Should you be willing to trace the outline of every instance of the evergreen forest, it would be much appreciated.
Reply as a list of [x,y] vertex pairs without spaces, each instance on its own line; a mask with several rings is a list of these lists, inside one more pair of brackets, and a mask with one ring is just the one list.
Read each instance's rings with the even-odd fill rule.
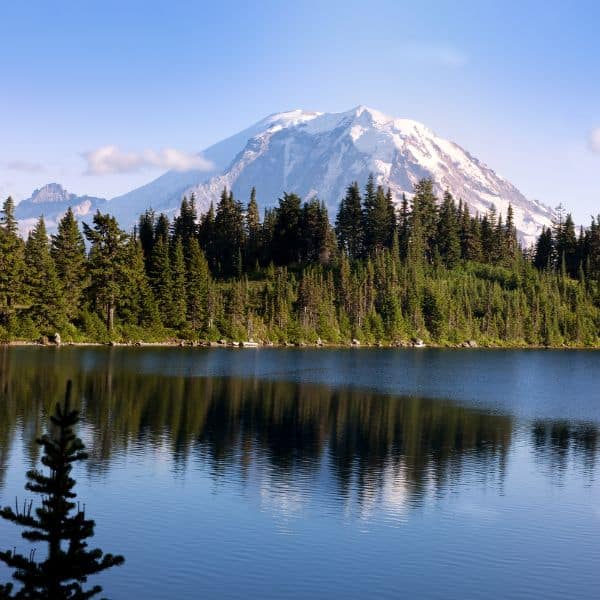
[[489,346],[600,346],[600,215],[592,218],[589,226],[577,229],[571,216],[559,207],[553,227],[543,229],[533,248],[520,246],[511,207],[504,216],[492,208],[485,214],[470,214],[468,206],[447,192],[439,199],[429,178],[417,182],[412,199],[403,198],[397,206],[389,190],[377,185],[372,175],[363,189],[356,183],[350,184],[333,220],[322,201],[285,193],[276,206],[261,213],[254,189],[246,204],[225,189],[216,205],[199,215],[193,198],[184,198],[174,219],[147,209],[131,232],[123,230],[113,216],[98,212],[81,229],[70,208],[60,220],[56,233],[49,236],[42,216],[24,241],[19,235],[11,197],[3,203],[0,224],[0,341],[37,341],[58,332],[63,342],[135,343],[140,342],[202,342],[254,340],[273,344],[407,344],[416,339],[435,345],[460,345],[466,342]]

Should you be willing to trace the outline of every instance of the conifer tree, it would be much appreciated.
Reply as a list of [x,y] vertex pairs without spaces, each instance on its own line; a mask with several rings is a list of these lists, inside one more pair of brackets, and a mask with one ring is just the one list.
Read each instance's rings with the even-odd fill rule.
[[220,274],[226,276],[240,276],[243,268],[242,259],[245,241],[245,237],[243,211],[241,203],[235,200],[233,194],[224,189],[216,211],[215,222],[215,248],[218,259],[218,266]]
[[[172,326],[173,308],[173,296],[172,298],[173,285],[168,243],[164,241],[161,236],[156,241],[151,259],[149,278],[159,312],[162,323],[167,326]],[[177,241],[181,244],[180,238],[176,237]]]
[[[412,218],[413,222],[418,215],[419,227],[419,234],[421,237],[419,244],[422,248],[427,262],[432,263],[436,252],[436,241],[438,214],[437,201],[433,188],[433,181],[430,179],[421,179],[415,186],[413,201]],[[416,233],[414,232],[410,235],[414,240]]]
[[362,201],[359,187],[356,181],[347,188],[345,197],[341,201],[336,220],[336,233],[338,242],[342,251],[346,253],[350,259],[354,260],[358,259],[363,255],[364,245],[364,233],[362,213]]
[[517,232],[514,221],[514,211],[512,205],[510,203],[507,211],[507,217],[506,221],[504,238],[505,254],[509,262],[513,260],[517,255],[519,248],[517,236]]
[[170,264],[171,266],[171,279],[172,283],[171,298],[172,311],[171,322],[173,327],[180,327],[185,323],[187,306],[186,275],[186,269],[183,245],[180,239],[176,238],[172,245]]
[[552,234],[552,230],[548,227],[544,227],[536,243],[534,258],[533,260],[535,267],[541,270],[549,270],[553,269],[555,262],[555,253],[554,242]]
[[82,294],[87,285],[86,272],[86,254],[84,238],[80,231],[70,206],[59,222],[56,234],[52,236],[51,247],[51,253],[63,294],[64,306],[67,318],[72,321],[78,314],[81,306]]
[[564,261],[566,272],[572,277],[576,277],[578,268],[577,255],[577,241],[574,223],[571,214],[567,214],[563,222],[558,222],[555,226],[555,238],[557,259],[560,265]]
[[115,218],[108,214],[102,214],[98,210],[93,219],[94,226],[92,227],[84,223],[84,233],[91,245],[88,264],[90,279],[90,285],[88,292],[93,303],[103,314],[108,332],[112,332],[114,327],[116,306],[122,294],[123,271],[125,267],[126,257],[124,250],[128,237],[119,227]]
[[123,267],[120,273],[121,278],[120,285],[121,291],[118,303],[119,312],[122,319],[126,324],[130,324],[145,328],[152,331],[160,325],[159,313],[145,269],[143,249],[139,240],[130,236],[123,250]]
[[284,193],[283,198],[279,198],[279,205],[275,211],[275,219],[273,231],[272,250],[272,257],[275,263],[281,265],[286,265],[297,262],[301,260],[303,242],[301,236],[300,222],[301,216],[301,199],[295,194]]
[[213,202],[211,202],[209,209],[201,218],[199,228],[198,238],[200,246],[204,253],[212,272],[216,270],[215,230],[215,214]]
[[364,236],[364,253],[366,257],[373,249],[372,243],[375,238],[375,232],[373,228],[375,222],[372,216],[376,209],[376,194],[377,192],[373,173],[370,173],[365,188],[363,199],[362,215]]
[[253,268],[261,258],[261,230],[260,215],[256,198],[256,190],[253,186],[245,217],[246,238],[245,259],[245,264],[247,268]]
[[64,404],[58,404],[51,419],[53,430],[36,441],[43,449],[42,463],[50,471],[48,475],[38,470],[32,470],[27,473],[28,482],[25,489],[42,496],[41,506],[33,510],[33,502],[25,502],[22,507],[6,507],[0,511],[0,517],[26,528],[21,537],[32,542],[45,542],[49,548],[44,561],[36,562],[34,552],[27,555],[19,554],[14,550],[0,552],[0,560],[14,570],[13,577],[22,587],[15,591],[12,583],[0,587],[0,598],[35,598],[53,600],[83,600],[98,595],[103,589],[98,585],[83,589],[89,577],[112,567],[123,564],[123,557],[104,553],[98,548],[89,550],[87,540],[94,535],[95,524],[74,500],[76,496],[74,489],[76,483],[71,474],[74,463],[87,459],[84,446],[73,430],[79,419],[78,412],[71,408],[71,382],[68,381]]
[[193,193],[189,201],[184,197],[181,204],[179,215],[175,218],[173,226],[174,237],[179,237],[182,241],[186,256],[189,256],[189,245],[192,239],[196,238],[198,232],[197,221],[197,213],[195,203],[195,197]]
[[408,251],[408,245],[410,237],[410,215],[409,204],[406,196],[403,192],[398,219],[398,234],[399,254],[402,259],[406,259]]
[[43,217],[40,217],[36,225],[30,233],[25,248],[25,283],[28,297],[31,304],[30,312],[37,325],[45,329],[61,327],[66,317],[64,307],[64,295],[59,282],[54,262],[50,253],[49,241]]
[[148,272],[150,268],[151,259],[153,252],[155,236],[155,231],[156,219],[154,211],[150,208],[148,209],[140,216],[138,224],[138,236],[143,250],[146,269]]
[[390,191],[386,194],[382,186],[377,186],[373,197],[372,189],[373,181],[371,177],[367,186],[363,214],[363,218],[365,233],[365,245],[367,252],[380,251],[384,248],[391,248],[396,228],[396,222],[395,211]]
[[190,244],[190,259],[187,274],[187,294],[188,320],[193,330],[201,333],[207,330],[211,327],[212,317],[209,304],[211,280],[209,266],[197,240],[192,240]]
[[481,261],[481,245],[479,225],[479,220],[476,218],[471,218],[468,205],[461,202],[459,214],[460,214],[459,232],[461,251],[461,258],[466,261]]
[[459,226],[456,206],[453,198],[450,192],[446,189],[439,211],[439,216],[437,236],[437,247],[444,263],[446,267],[451,268],[456,266],[461,256],[461,247],[459,233]]
[[300,229],[300,237],[302,242],[301,253],[301,257],[304,262],[325,264],[329,262],[335,251],[335,243],[330,225],[328,214],[325,204],[314,198],[303,204],[299,225]]
[[0,324],[9,325],[10,319],[14,314],[17,303],[21,298],[23,289],[22,280],[24,265],[24,245],[18,234],[18,227],[14,212],[14,203],[10,195],[4,202],[0,219]]
[[[168,216],[163,213],[161,213],[156,220],[154,231],[152,246],[151,250],[153,251],[154,246],[160,238],[167,247],[170,237],[171,227],[170,222]],[[176,232],[174,232],[174,237],[178,236]],[[152,255],[150,253],[150,258]]]

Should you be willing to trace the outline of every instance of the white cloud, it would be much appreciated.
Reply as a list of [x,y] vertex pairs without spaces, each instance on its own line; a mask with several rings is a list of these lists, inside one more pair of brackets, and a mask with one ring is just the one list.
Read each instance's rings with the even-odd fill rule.
[[589,147],[591,151],[596,153],[600,153],[600,127],[597,127],[590,132],[588,141]]
[[43,171],[43,168],[41,164],[22,160],[15,160],[7,163],[6,164],[7,169],[15,171],[18,171],[30,173],[34,173]]
[[108,145],[82,154],[83,158],[87,161],[86,175],[102,175],[134,172],[149,168],[156,168],[180,171],[196,170],[207,171],[213,167],[212,163],[201,156],[170,148],[165,148],[158,151],[147,149],[140,152],[126,152],[113,145]]
[[415,43],[402,46],[400,50],[400,55],[404,58],[413,61],[433,65],[437,65],[449,67],[462,67],[467,63],[468,57],[461,51],[451,46],[428,44]]

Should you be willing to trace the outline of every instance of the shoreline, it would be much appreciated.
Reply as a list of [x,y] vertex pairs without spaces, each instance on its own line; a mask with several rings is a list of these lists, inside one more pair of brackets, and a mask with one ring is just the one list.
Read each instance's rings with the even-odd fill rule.
[[600,350],[600,345],[557,345],[551,346],[527,344],[499,344],[470,342],[442,344],[430,343],[420,345],[408,342],[362,343],[317,343],[265,342],[221,341],[201,341],[177,340],[154,342],[146,342],[142,341],[132,342],[63,342],[59,344],[25,340],[14,340],[6,342],[1,342],[0,345],[6,347],[30,347],[49,348],[72,347],[109,347],[138,348],[233,349],[245,350],[274,349],[327,349],[331,350],[352,349],[358,350],[363,349],[371,350],[376,349],[420,350],[429,349],[465,350],[586,350],[594,351]]

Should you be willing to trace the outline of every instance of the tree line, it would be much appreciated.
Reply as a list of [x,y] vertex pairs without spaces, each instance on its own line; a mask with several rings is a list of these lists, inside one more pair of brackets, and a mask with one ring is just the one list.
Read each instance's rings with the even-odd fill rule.
[[261,219],[255,189],[245,205],[224,189],[217,204],[199,216],[193,197],[184,199],[175,219],[147,209],[132,232],[123,231],[113,216],[97,212],[81,231],[70,208],[60,220],[56,234],[49,237],[42,216],[25,241],[19,237],[11,198],[4,203],[0,225],[0,337],[33,339],[56,330],[66,339],[95,341],[181,338],[193,340],[242,339],[254,338],[276,342],[346,342],[353,338],[368,342],[407,340],[415,336],[434,343],[459,343],[470,338],[488,344],[597,345],[600,339],[600,215],[577,233],[572,218],[560,208],[553,228],[544,228],[533,248],[520,247],[511,206],[504,216],[493,207],[485,214],[470,215],[469,207],[446,191],[438,200],[431,179],[419,180],[410,201],[404,195],[396,208],[391,192],[376,184],[372,175],[363,190],[355,182],[348,187],[332,225],[324,202],[285,193],[274,208],[266,209]]

